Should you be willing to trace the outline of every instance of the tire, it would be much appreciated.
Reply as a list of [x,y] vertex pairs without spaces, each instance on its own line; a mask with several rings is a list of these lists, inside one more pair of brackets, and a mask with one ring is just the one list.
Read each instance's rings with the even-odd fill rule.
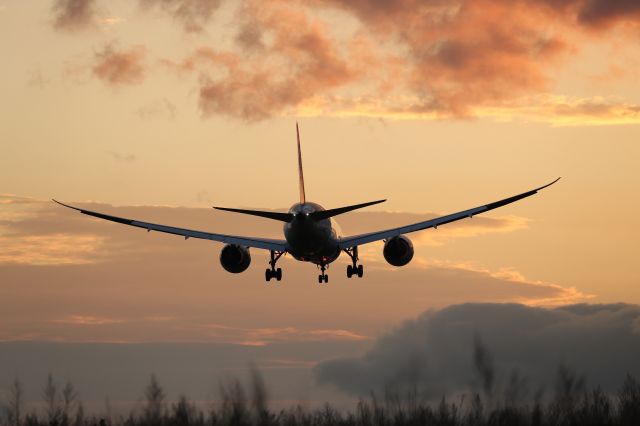
[[363,265],[358,265],[357,270],[357,274],[359,278],[363,278],[362,277],[364,273]]
[[328,283],[328,275],[324,275],[324,283]]
[[318,282],[321,284],[323,281],[323,277],[324,276],[320,275],[318,277]]
[[347,267],[347,271],[346,273],[348,278],[351,278],[353,274],[353,269],[351,265],[348,265]]
[[265,274],[265,279],[268,283],[271,280],[272,276],[271,271],[270,269],[266,269]]
[[275,276],[277,281],[281,281],[282,277],[282,270],[281,268],[277,268]]

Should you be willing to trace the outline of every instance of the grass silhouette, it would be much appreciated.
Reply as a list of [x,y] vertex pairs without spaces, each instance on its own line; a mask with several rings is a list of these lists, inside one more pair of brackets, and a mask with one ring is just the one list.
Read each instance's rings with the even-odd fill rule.
[[[23,417],[22,386],[18,380],[14,381],[0,421],[1,425],[24,426],[227,426],[253,425],[264,426],[318,426],[341,425],[345,426],[466,425],[640,425],[640,381],[628,374],[616,394],[607,394],[599,388],[587,389],[582,379],[565,366],[560,366],[557,371],[554,394],[544,401],[539,393],[527,401],[518,397],[522,381],[517,376],[512,376],[499,399],[484,382],[481,392],[465,395],[455,401],[448,400],[444,397],[437,403],[422,400],[416,390],[401,392],[386,391],[381,399],[372,393],[370,397],[362,400],[351,411],[340,411],[327,404],[320,408],[309,410],[296,406],[287,409],[271,410],[268,405],[267,389],[258,370],[251,368],[251,380],[248,391],[238,379],[220,386],[220,402],[206,410],[200,409],[184,395],[171,404],[166,401],[165,392],[154,374],[144,392],[144,407],[139,413],[131,412],[127,415],[114,418],[109,414],[105,416],[85,416],[83,407],[72,384],[68,382],[61,392],[50,374],[46,379],[42,394],[45,405],[42,413],[31,412]],[[485,373],[489,370],[486,363],[478,362],[478,368]]]

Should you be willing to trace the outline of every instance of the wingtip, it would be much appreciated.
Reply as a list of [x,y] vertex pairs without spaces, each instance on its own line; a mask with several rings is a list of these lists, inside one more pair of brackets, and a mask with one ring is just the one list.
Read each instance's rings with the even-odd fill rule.
[[76,210],[81,211],[81,209],[72,206],[61,202],[53,198],[51,200],[56,203],[64,207],[65,207]]
[[560,180],[562,178],[560,177],[557,178],[551,182],[538,188],[535,190],[536,192],[548,187],[554,184]]

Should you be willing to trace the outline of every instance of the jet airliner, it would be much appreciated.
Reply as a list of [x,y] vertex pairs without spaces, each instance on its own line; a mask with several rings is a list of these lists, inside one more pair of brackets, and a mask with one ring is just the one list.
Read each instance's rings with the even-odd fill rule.
[[225,243],[220,254],[220,261],[223,268],[230,273],[240,273],[246,270],[251,263],[250,248],[266,250],[270,252],[269,268],[264,272],[266,281],[282,279],[282,269],[276,266],[279,259],[287,253],[297,260],[315,264],[319,268],[318,283],[328,283],[327,267],[343,252],[350,257],[351,262],[346,271],[347,277],[362,277],[364,273],[363,265],[359,261],[358,250],[359,246],[377,241],[384,241],[383,256],[389,264],[399,267],[407,264],[412,260],[414,253],[413,244],[406,234],[440,226],[486,212],[526,198],[555,183],[559,178],[545,185],[514,196],[466,210],[432,219],[399,227],[345,237],[338,234],[333,217],[361,208],[381,203],[387,200],[380,200],[326,210],[320,205],[306,200],[298,124],[296,124],[300,200],[286,212],[261,211],[219,207],[213,207],[219,210],[256,216],[284,222],[284,239],[272,239],[221,234],[168,226],[119,217],[72,206],[53,200],[56,203],[94,217],[140,228],[182,236],[186,239],[191,238],[205,239]]

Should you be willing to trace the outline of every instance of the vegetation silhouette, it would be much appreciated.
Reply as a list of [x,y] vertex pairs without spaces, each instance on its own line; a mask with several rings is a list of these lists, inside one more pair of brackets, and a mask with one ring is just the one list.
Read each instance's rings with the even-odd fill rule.
[[[373,391],[369,398],[360,400],[352,410],[339,410],[328,404],[316,409],[306,409],[299,405],[277,410],[269,407],[267,386],[257,368],[250,366],[250,381],[248,389],[237,378],[219,386],[219,399],[209,403],[206,409],[182,395],[174,402],[167,401],[166,393],[155,375],[151,375],[150,380],[143,393],[142,408],[119,416],[112,415],[109,399],[105,402],[105,412],[101,415],[86,415],[77,390],[69,380],[61,388],[50,373],[45,380],[39,412],[34,410],[27,413],[23,385],[17,378],[11,384],[1,405],[0,426],[270,426],[363,426],[446,425],[450,426],[501,425],[543,426],[550,425],[640,425],[640,382],[628,372],[617,392],[605,393],[600,387],[588,388],[584,378],[565,365],[557,367],[552,393],[545,397],[543,388],[530,392],[528,381],[514,369],[502,387],[497,381],[493,357],[479,337],[475,335],[472,354],[473,374],[470,390],[449,400],[444,396],[438,401],[425,398],[416,384],[402,391],[387,386],[380,396]],[[418,371],[410,373],[418,376]]]

